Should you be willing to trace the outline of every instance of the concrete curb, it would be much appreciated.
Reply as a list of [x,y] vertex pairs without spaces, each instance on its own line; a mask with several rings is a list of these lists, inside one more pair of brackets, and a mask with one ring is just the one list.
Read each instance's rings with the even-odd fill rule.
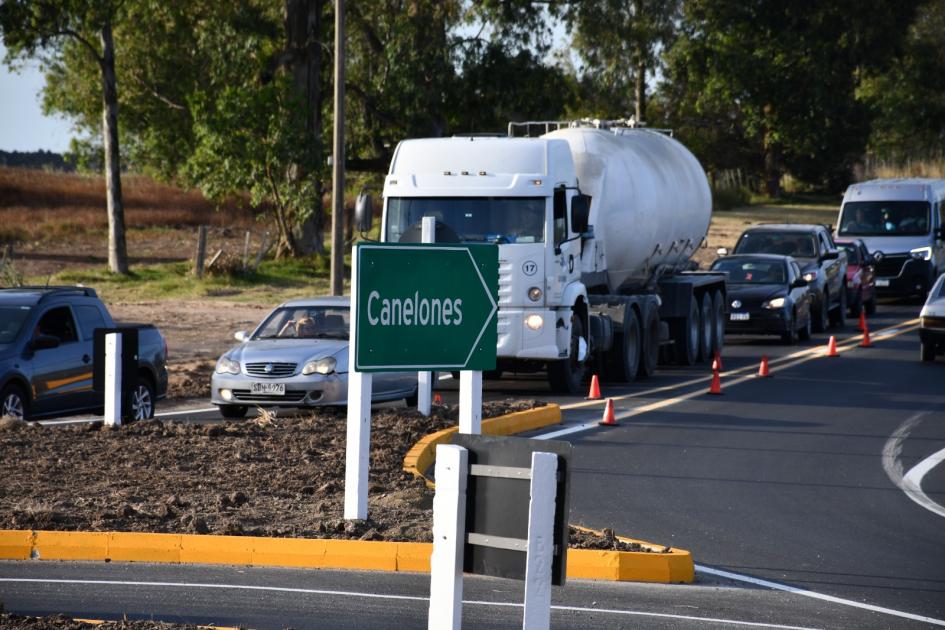
[[[346,569],[429,573],[432,544],[422,543],[320,539],[304,539],[125,532],[83,532],[0,530],[0,560],[99,561],[212,564],[327,569]],[[674,549],[669,553],[626,552],[572,549],[568,553],[568,577],[574,579],[657,582],[661,583],[692,582],[694,574],[692,559],[688,551]],[[659,545],[633,541],[658,550]]]
[[[561,411],[559,405],[552,404],[546,406],[482,420],[482,433],[486,435],[511,435],[561,423]],[[424,474],[434,463],[436,445],[450,443],[453,434],[458,433],[458,427],[451,427],[425,436],[410,449],[404,459],[403,470],[426,480],[427,485],[432,488],[433,484]]]

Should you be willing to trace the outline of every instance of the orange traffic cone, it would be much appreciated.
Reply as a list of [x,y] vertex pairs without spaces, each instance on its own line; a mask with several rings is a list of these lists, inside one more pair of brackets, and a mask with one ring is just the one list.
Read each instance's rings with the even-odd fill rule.
[[827,352],[825,356],[830,357],[838,357],[839,355],[836,343],[835,336],[831,336],[828,343]]
[[766,377],[770,377],[769,364],[768,359],[764,354],[761,359],[759,370],[757,376],[762,378]]
[[712,370],[721,372],[723,369],[721,357],[720,352],[716,349],[712,365]]
[[433,397],[433,403],[436,404],[442,404],[442,398],[440,393],[436,392]]
[[722,395],[721,386],[720,375],[719,370],[714,370],[711,384],[710,389],[708,393],[714,395]]
[[613,401],[612,399],[608,398],[606,402],[604,413],[602,418],[599,422],[599,425],[604,426],[618,426],[615,416]]
[[859,317],[858,330],[865,331],[867,327],[867,323],[865,315],[865,312],[861,310]]
[[586,400],[596,400],[602,398],[600,389],[598,376],[595,373],[592,377],[589,392]]
[[866,348],[870,347],[873,345],[871,341],[870,336],[868,325],[864,321],[863,336],[860,346]]

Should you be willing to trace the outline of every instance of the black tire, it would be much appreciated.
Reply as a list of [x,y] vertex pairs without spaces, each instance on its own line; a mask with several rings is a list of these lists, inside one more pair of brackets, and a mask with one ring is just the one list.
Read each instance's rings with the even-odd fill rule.
[[5,387],[0,395],[0,418],[8,417],[19,420],[27,420],[29,417],[29,401],[21,388],[16,385],[10,384]]
[[794,345],[797,343],[798,333],[796,326],[796,313],[792,313],[791,319],[787,324],[786,332],[781,333],[781,340],[784,345]]
[[126,412],[122,414],[125,421],[132,422],[150,419],[154,417],[155,411],[155,394],[154,389],[149,380],[143,377],[138,377],[134,388],[130,394],[128,401],[128,407]]
[[875,291],[872,298],[864,303],[864,308],[867,315],[874,315],[876,312],[876,302]]
[[864,304],[863,299],[862,289],[861,287],[857,294],[856,298],[853,302],[849,303],[849,316],[852,318],[858,318],[860,314],[863,309]]
[[814,332],[825,332],[829,325],[828,308],[829,302],[827,293],[825,292],[822,296],[819,306],[812,306],[812,328]]
[[640,360],[640,366],[637,374],[638,378],[645,378],[654,375],[656,372],[659,359],[660,343],[660,322],[657,308],[649,308],[643,328],[642,349]]
[[920,355],[921,361],[926,362],[933,362],[936,356],[936,352],[935,345],[930,343],[920,342]]
[[845,284],[840,290],[839,303],[834,309],[830,311],[830,325],[837,327],[843,327],[846,322],[847,303],[846,290]]
[[676,361],[679,365],[688,366],[694,365],[698,357],[699,341],[699,306],[694,295],[690,302],[689,316],[675,324],[674,329],[674,345]]
[[699,323],[700,327],[699,334],[699,343],[698,362],[712,361],[712,339],[714,332],[714,328],[712,320],[712,300],[710,294],[705,294],[700,301],[700,306]]
[[407,407],[414,408],[418,408],[419,398],[419,386],[412,394],[408,396],[404,399]]
[[712,352],[714,357],[715,353],[721,353],[724,346],[725,330],[725,309],[723,293],[720,291],[716,291],[713,296],[712,300],[713,318],[714,328],[712,342]]
[[607,368],[608,380],[615,382],[632,382],[636,379],[640,360],[641,347],[640,340],[639,322],[635,311],[628,307],[624,329],[622,333],[615,339],[616,343],[610,355]]
[[587,363],[578,360],[580,339],[584,337],[584,328],[581,318],[572,313],[570,357],[564,360],[549,362],[548,367],[548,380],[553,392],[571,395],[576,395],[580,393],[587,368]]
[[249,407],[241,405],[218,405],[220,413],[224,418],[231,419],[240,419],[246,417]]
[[807,341],[811,339],[812,333],[812,323],[811,321],[812,317],[809,311],[806,319],[806,323],[798,331],[798,338],[803,341]]

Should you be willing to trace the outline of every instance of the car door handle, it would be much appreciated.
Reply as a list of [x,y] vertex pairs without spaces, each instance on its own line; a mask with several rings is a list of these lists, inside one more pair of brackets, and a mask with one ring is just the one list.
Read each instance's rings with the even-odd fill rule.
[[91,361],[91,357],[88,354],[84,354],[82,358],[83,363],[88,363]]

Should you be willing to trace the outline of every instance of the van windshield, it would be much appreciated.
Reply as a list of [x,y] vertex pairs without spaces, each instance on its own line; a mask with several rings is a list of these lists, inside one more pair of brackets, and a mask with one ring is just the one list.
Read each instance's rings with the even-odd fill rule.
[[434,217],[437,223],[436,242],[544,243],[546,198],[509,198],[452,198],[389,198],[385,239],[390,242],[421,242],[421,225],[423,217]]
[[24,323],[31,313],[31,307],[27,306],[9,306],[5,305],[0,307],[0,344],[8,344],[16,340]]
[[924,201],[862,201],[844,203],[839,226],[838,235],[843,236],[896,236],[925,235],[929,233],[930,225],[929,214],[930,204]]

